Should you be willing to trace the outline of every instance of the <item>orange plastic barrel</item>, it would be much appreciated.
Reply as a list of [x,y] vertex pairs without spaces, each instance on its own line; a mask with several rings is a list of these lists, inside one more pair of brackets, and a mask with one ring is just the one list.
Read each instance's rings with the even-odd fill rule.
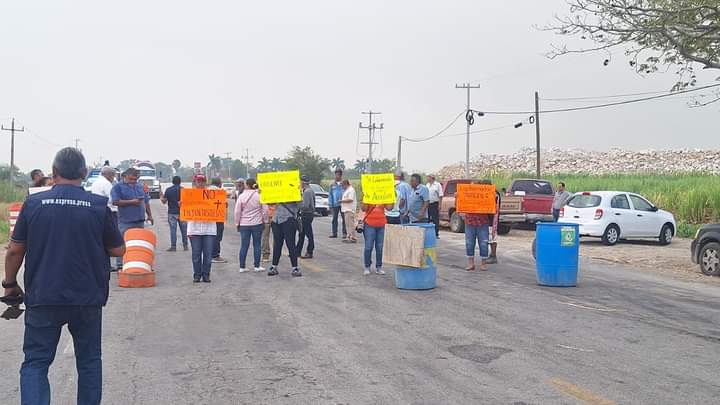
[[18,217],[24,203],[19,202],[15,202],[10,205],[8,209],[9,212],[8,216],[9,224],[9,236],[12,236]]
[[152,269],[154,264],[154,253],[157,240],[155,235],[152,231],[144,229],[131,229],[126,231],[124,236],[126,247],[126,252],[123,258],[123,268],[118,274],[118,282],[120,287],[131,288],[138,288],[151,287],[155,286],[155,274]]

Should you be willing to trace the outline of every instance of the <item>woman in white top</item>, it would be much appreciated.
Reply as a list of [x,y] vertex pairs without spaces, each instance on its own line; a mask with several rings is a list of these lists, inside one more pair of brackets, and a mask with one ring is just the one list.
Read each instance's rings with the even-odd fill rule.
[[[193,280],[196,284],[201,281],[207,283],[211,282],[210,275],[212,260],[212,251],[217,232],[216,222],[196,221],[187,221],[187,233],[191,244],[192,252],[193,274]],[[201,189],[207,188],[207,180],[205,175],[197,174],[192,178],[196,188]]]

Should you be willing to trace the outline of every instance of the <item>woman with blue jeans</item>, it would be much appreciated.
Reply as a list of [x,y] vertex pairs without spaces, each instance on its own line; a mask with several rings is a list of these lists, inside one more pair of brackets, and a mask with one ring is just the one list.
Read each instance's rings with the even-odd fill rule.
[[262,250],[261,249],[262,236],[264,228],[264,224],[268,222],[268,207],[260,202],[258,186],[254,178],[246,180],[246,188],[237,198],[234,214],[235,224],[241,235],[241,247],[239,255],[240,267],[239,272],[243,273],[247,271],[246,266],[246,261],[251,239],[253,244],[254,264],[254,272],[261,272],[266,270],[260,266]]
[[[196,284],[201,281],[208,283],[211,282],[210,278],[210,274],[212,262],[212,252],[217,232],[217,227],[215,222],[198,221],[188,221],[187,226],[188,237],[190,240],[192,252],[193,274],[193,280]],[[201,189],[207,188],[207,181],[205,175],[199,174],[194,176],[193,180],[196,188]]]
[[489,229],[490,219],[488,214],[465,214],[465,232],[466,252],[468,260],[467,271],[475,271],[475,246],[476,240],[479,245],[480,256],[481,262],[479,268],[483,271],[487,270],[486,261],[489,256]]
[[375,266],[375,273],[379,275],[384,275],[385,273],[382,269],[383,264],[382,260],[383,256],[384,236],[385,226],[387,223],[385,209],[393,209],[393,204],[387,206],[379,205],[363,204],[362,209],[365,214],[363,231],[364,241],[364,275],[370,275],[372,264],[372,251],[375,250],[375,255],[376,259]]

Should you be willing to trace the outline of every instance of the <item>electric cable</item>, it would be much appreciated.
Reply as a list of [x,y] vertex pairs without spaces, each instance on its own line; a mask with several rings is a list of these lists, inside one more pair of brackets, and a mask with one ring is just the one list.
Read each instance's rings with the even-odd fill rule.
[[453,120],[440,131],[433,135],[425,138],[410,138],[402,137],[403,140],[410,142],[422,142],[433,139],[440,136],[454,125],[467,111],[464,110],[458,114]]

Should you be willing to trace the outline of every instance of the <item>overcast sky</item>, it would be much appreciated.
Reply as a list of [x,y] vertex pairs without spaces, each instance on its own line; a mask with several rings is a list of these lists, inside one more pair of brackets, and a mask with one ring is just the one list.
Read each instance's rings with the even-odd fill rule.
[[[544,98],[606,95],[670,89],[676,78],[672,73],[642,78],[629,69],[626,60],[618,53],[609,66],[603,66],[603,54],[573,56],[551,61],[542,56],[551,42],[562,43],[563,39],[532,28],[550,21],[553,14],[567,11],[563,0],[453,1],[276,1],[268,2],[155,0],[111,2],[89,1],[4,1],[0,6],[0,119],[6,127],[13,115],[28,131],[16,137],[16,163],[24,172],[36,167],[47,169],[58,146],[72,145],[77,137],[89,161],[135,158],[169,162],[176,158],[189,166],[194,161],[207,162],[208,153],[241,155],[248,147],[253,158],[284,156],[292,145],[310,146],[326,157],[340,156],[350,163],[365,156],[366,147],[357,150],[358,124],[367,108],[383,112],[382,157],[395,157],[398,137],[426,137],[440,130],[465,108],[466,92],[454,88],[456,83],[469,82],[483,87],[472,91],[472,107],[481,110],[532,110],[534,90]],[[689,148],[717,148],[719,106],[688,110],[685,98],[585,112],[550,115],[542,118],[543,147],[579,147],[602,150],[617,146],[634,149]],[[464,136],[454,136],[404,147],[403,164],[407,169],[430,170],[464,160]],[[523,127],[473,135],[471,153],[508,153],[534,144],[534,127]],[[477,120],[473,130],[508,125],[527,117],[490,116]],[[0,162],[9,162],[9,132],[1,132]],[[460,119],[448,134],[464,133],[464,122]],[[709,83],[720,73],[701,75],[702,82]],[[561,107],[569,104],[543,101],[543,107]]]

